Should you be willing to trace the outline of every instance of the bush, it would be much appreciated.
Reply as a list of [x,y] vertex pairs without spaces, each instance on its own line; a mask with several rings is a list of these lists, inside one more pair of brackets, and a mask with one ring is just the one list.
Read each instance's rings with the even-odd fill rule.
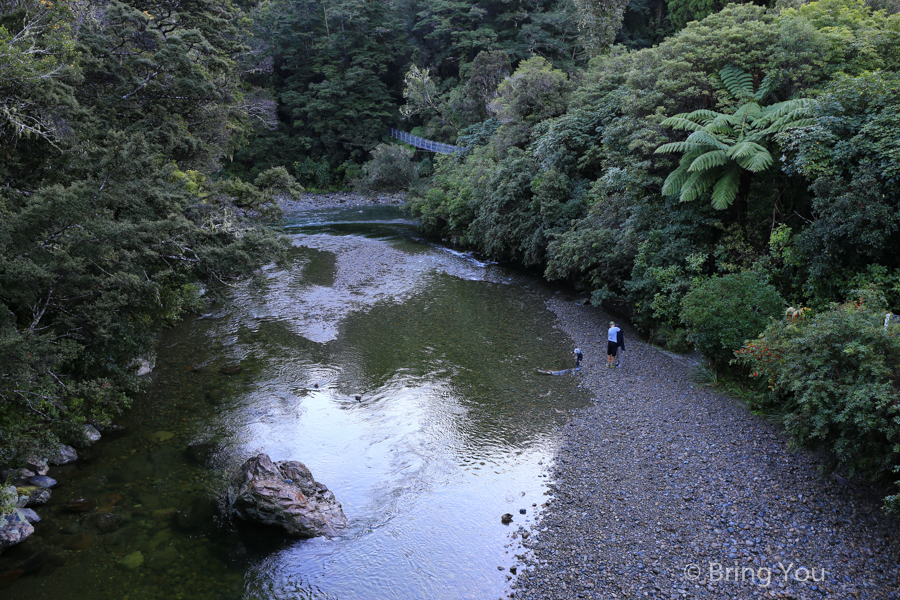
[[[835,305],[811,317],[797,310],[784,319],[772,322],[764,332],[738,353],[739,361],[751,368],[753,376],[768,381],[769,392],[752,403],[753,408],[781,414],[786,428],[803,445],[824,450],[832,455],[835,466],[839,464],[874,479],[885,479],[900,467],[900,386],[897,379],[900,366],[900,334],[886,331],[884,324],[883,296],[868,291],[857,302]],[[900,512],[900,495],[888,497],[888,505]]]
[[688,292],[682,300],[681,319],[690,331],[690,339],[704,356],[720,364],[726,362],[733,357],[733,352],[744,345],[745,340],[756,336],[765,329],[770,317],[782,315],[786,303],[774,287],[762,281],[755,273],[745,272],[708,279]]
[[409,190],[419,180],[418,166],[412,159],[414,151],[406,147],[395,144],[379,144],[371,153],[372,158],[363,167],[363,175],[354,182],[354,186],[359,192]]

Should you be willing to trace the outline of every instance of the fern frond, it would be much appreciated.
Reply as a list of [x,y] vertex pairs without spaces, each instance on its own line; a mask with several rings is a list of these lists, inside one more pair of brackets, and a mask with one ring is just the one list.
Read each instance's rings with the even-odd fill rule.
[[709,171],[693,173],[682,186],[680,200],[682,202],[690,202],[696,199],[706,191],[712,187],[720,174],[720,169],[714,169]]
[[691,172],[706,171],[716,167],[724,165],[728,163],[729,159],[725,151],[719,150],[714,150],[703,154],[693,160],[688,170]]
[[737,123],[732,115],[720,114],[705,127],[706,130],[712,133],[718,133],[728,135],[733,135],[734,131],[733,127]]
[[765,99],[771,92],[774,84],[774,80],[771,76],[771,74],[766,74],[763,79],[753,97],[758,103],[762,104]]
[[753,83],[752,76],[739,67],[732,65],[728,65],[719,70],[718,74],[720,79],[725,87],[732,96],[738,99],[742,99],[746,97],[752,97],[753,93]]
[[764,147],[761,152],[757,152],[745,157],[735,158],[736,162],[742,167],[747,170],[756,173],[766,170],[773,164],[773,158],[769,152]]
[[683,130],[696,131],[702,129],[703,125],[680,115],[676,115],[667,119],[662,122],[662,125],[676,129]]
[[726,154],[729,158],[738,159],[743,159],[754,155],[761,152],[767,152],[767,149],[763,146],[754,142],[745,140],[730,147]]
[[753,123],[761,117],[763,113],[762,109],[758,103],[754,102],[747,102],[736,110],[733,116],[734,120],[739,122],[741,121]]
[[729,146],[706,130],[694,131],[689,135],[686,141],[698,146],[702,145],[723,150],[727,150]]
[[696,148],[696,144],[689,141],[680,141],[665,144],[657,148],[653,153],[662,154],[679,153],[691,151]]
[[718,210],[723,210],[732,204],[739,190],[741,173],[741,169],[734,168],[727,171],[716,183],[713,190],[711,201],[712,207]]
[[788,129],[808,126],[816,123],[816,118],[805,117],[806,111],[795,111],[787,114],[769,123],[765,130],[765,134],[779,133]]
[[688,113],[679,115],[699,123],[703,122],[707,122],[713,119],[720,114],[716,112],[708,109],[699,109]]
[[680,193],[685,181],[687,180],[690,175],[686,166],[679,166],[667,177],[662,187],[661,192],[664,195],[669,196],[673,196]]
[[812,101],[808,99],[796,99],[781,102],[765,107],[764,111],[764,115],[767,120],[775,120],[795,111],[801,111],[805,114],[812,106]]

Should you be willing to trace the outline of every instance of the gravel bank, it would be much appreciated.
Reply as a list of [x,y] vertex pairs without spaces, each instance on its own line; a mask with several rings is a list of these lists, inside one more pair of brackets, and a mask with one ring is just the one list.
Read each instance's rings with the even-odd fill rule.
[[605,368],[605,333],[611,317],[595,308],[555,299],[551,304],[563,328],[586,354],[581,374],[597,400],[567,424],[552,474],[555,483],[546,510],[526,544],[534,550],[532,563],[520,572],[510,597],[524,599],[625,598],[900,598],[900,530],[896,519],[883,515],[878,498],[819,475],[816,455],[791,448],[783,430],[749,413],[743,404],[691,383],[688,365],[637,340],[635,332],[625,325],[627,351],[623,370]]
[[329,208],[349,208],[362,206],[385,205],[400,205],[406,202],[406,197],[405,193],[383,194],[378,194],[366,196],[350,192],[335,192],[326,194],[304,193],[299,200],[282,200],[281,205],[286,215]]

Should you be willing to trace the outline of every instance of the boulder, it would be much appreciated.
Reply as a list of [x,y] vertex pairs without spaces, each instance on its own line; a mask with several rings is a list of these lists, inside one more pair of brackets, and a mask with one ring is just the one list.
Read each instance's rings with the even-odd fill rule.
[[41,520],[40,516],[33,510],[29,508],[20,508],[18,510],[21,516],[22,516],[30,523],[34,524],[40,522]]
[[48,477],[45,475],[37,475],[30,478],[28,482],[31,486],[46,488],[51,488],[58,483],[55,479]]
[[26,468],[20,468],[16,469],[10,469],[0,472],[0,479],[9,481],[14,486],[27,485],[28,480],[32,477],[36,475],[34,472]]
[[25,459],[25,467],[37,475],[43,476],[47,474],[49,470],[48,459],[35,455],[33,455]]
[[89,447],[100,439],[101,435],[97,428],[89,424],[83,424],[75,437],[72,441],[72,445],[81,448]]
[[73,447],[63,444],[59,444],[58,448],[55,454],[52,454],[48,459],[49,464],[57,466],[68,464],[77,460],[78,458],[77,452]]
[[16,504],[18,508],[23,508],[43,505],[49,501],[51,494],[49,489],[37,486],[21,486],[16,489],[18,497]]
[[246,461],[233,479],[227,493],[226,505],[230,513],[242,519],[282,528],[290,535],[298,537],[339,536],[348,523],[340,504],[324,485],[316,482],[305,465],[295,461],[282,461],[274,464],[268,455],[261,454]]
[[34,528],[25,516],[18,510],[14,509],[13,511],[0,516],[0,553],[8,548],[18,544],[34,533]]

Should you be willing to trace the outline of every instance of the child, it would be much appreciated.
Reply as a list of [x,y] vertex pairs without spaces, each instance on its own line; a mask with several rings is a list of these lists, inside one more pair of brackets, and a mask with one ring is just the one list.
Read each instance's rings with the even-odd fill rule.
[[573,352],[574,353],[576,366],[576,370],[580,370],[580,364],[583,359],[583,355],[580,349],[576,348]]

